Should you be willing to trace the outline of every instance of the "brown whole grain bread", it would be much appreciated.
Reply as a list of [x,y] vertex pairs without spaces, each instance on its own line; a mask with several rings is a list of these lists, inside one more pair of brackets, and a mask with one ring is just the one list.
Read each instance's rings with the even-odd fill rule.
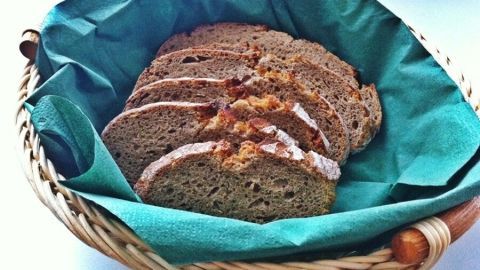
[[[283,101],[290,101],[300,104],[323,132],[330,143],[331,154],[329,157],[342,164],[348,155],[350,146],[349,137],[349,131],[345,126],[345,124],[335,109],[325,98],[302,85],[293,77],[278,72],[278,76],[272,72],[259,77],[256,68],[256,64],[261,58],[255,53],[244,54],[227,51],[204,49],[187,49],[173,52],[155,59],[150,66],[140,75],[138,84],[143,86],[156,81],[168,78],[189,77],[206,77],[216,79],[228,79],[239,80],[243,83],[235,87],[235,92],[260,97],[267,95],[274,95]],[[183,60],[187,58],[209,58],[209,62],[204,65],[207,61],[185,64]],[[213,68],[213,62],[218,68]],[[246,63],[244,59],[250,59]],[[243,70],[239,74],[238,70]]]
[[303,217],[321,215],[328,212],[335,199],[335,187],[340,174],[337,163],[313,152],[306,153],[295,147],[272,141],[259,143],[244,141],[238,151],[226,141],[216,141],[184,145],[150,164],[144,171],[134,188],[145,203],[217,216],[233,218],[259,223],[264,223],[284,218]]
[[263,119],[254,119],[247,121],[238,121],[230,115],[218,112],[214,103],[167,102],[160,102],[150,104],[121,113],[109,123],[102,133],[102,138],[107,148],[130,183],[134,184],[145,167],[153,161],[185,144],[226,138],[238,144],[246,139],[258,141],[268,138],[282,141],[287,144],[299,144],[284,132],[273,126]]

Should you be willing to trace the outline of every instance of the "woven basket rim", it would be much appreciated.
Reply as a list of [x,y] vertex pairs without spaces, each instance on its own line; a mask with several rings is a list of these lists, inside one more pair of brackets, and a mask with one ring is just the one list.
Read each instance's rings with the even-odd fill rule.
[[[24,70],[18,92],[18,104],[16,114],[16,128],[18,135],[18,141],[17,148],[19,152],[26,177],[37,196],[51,211],[75,236],[88,245],[126,265],[135,269],[177,269],[159,256],[126,226],[105,214],[93,203],[64,188],[58,181],[66,178],[56,172],[54,164],[47,158],[39,137],[30,121],[30,113],[24,108],[23,103],[36,87],[40,79],[37,68],[31,58]],[[241,262],[224,262],[198,263],[180,267],[184,269],[257,269],[262,270],[271,269],[393,269],[415,268],[420,264],[402,264],[395,261],[391,248],[386,248],[365,256],[345,257],[332,260],[319,260],[311,262],[287,262],[283,263],[255,262],[251,263]],[[447,225],[441,220],[433,218],[416,223],[420,228],[427,227],[426,231],[421,231],[426,235],[431,234],[433,238],[428,241],[430,253],[421,267],[427,269],[433,265],[443,253],[450,242],[450,232]],[[461,72],[456,81],[466,99],[472,106],[476,113],[480,116],[480,100],[473,100],[471,84]],[[38,30],[25,30],[23,42],[38,42]],[[411,26],[407,26],[422,44],[427,43],[425,37],[417,32]],[[446,60],[447,65],[454,67],[450,58],[443,56],[437,48],[438,57]]]

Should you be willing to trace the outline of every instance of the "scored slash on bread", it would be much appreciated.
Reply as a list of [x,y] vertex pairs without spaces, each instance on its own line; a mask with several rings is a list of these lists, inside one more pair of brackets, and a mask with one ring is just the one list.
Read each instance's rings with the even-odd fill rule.
[[150,164],[144,171],[134,188],[145,203],[207,214],[235,218],[260,223],[264,223],[279,219],[327,214],[335,198],[335,188],[340,172],[337,163],[312,152],[306,153],[294,146],[289,146],[279,142],[267,142],[256,143],[249,141],[243,142],[237,151],[228,141],[223,140],[216,142],[212,141],[185,145],[173,151]]
[[[332,149],[330,158],[340,162],[344,161],[348,155],[350,147],[349,136],[349,130],[333,106],[319,94],[312,91],[288,74],[276,73],[260,74],[256,67],[260,59],[260,55],[253,53],[244,54],[227,51],[204,49],[188,49],[180,51],[176,51],[155,59],[150,67],[145,70],[140,76],[138,86],[143,86],[156,81],[170,78],[189,77],[194,76],[200,78],[205,77],[217,79],[237,79],[244,83],[237,86],[237,92],[261,97],[268,94],[277,96],[281,101],[288,100],[299,103],[316,122],[329,141]],[[191,58],[201,58],[205,61],[184,63],[183,59]],[[242,72],[238,73],[239,68]]]
[[[228,105],[221,105],[216,117],[214,122],[212,119],[209,124],[202,132],[203,134],[210,126],[214,126],[215,132],[218,132],[219,121],[226,123],[242,123],[247,122],[259,129],[263,126],[262,132],[276,128],[285,132],[298,143],[289,143],[297,145],[301,148],[307,150],[312,150],[325,156],[329,155],[329,143],[314,121],[306,114],[304,110],[298,103],[282,102],[277,99],[273,96],[268,96],[261,98],[251,96],[245,99],[240,99]],[[227,130],[228,125],[223,124]],[[211,138],[212,134],[207,137]],[[286,141],[285,139],[280,141]],[[242,130],[242,128],[237,129]]]
[[316,93],[310,92],[301,84],[293,80],[283,78],[277,74],[272,73],[264,77],[253,77],[236,88],[242,88],[238,92],[248,93],[253,96],[265,97],[267,95],[274,95],[280,100],[285,100],[289,102],[300,104],[310,118],[315,121],[318,127],[326,137],[329,143],[329,154],[326,156],[342,164],[346,161],[350,148],[348,134],[348,130],[339,114],[328,101]]
[[360,88],[357,78],[357,73],[353,67],[328,51],[320,44],[302,39],[295,39],[286,33],[275,31],[264,25],[253,25],[238,23],[218,23],[211,25],[203,25],[198,27],[189,33],[180,33],[169,38],[159,49],[157,53],[157,57],[171,52],[189,48],[208,48],[222,50],[232,50],[238,52],[243,52],[247,49],[259,50],[263,54],[273,54],[284,60],[295,57],[300,55],[314,64],[322,66],[334,72],[354,88],[358,90],[362,98],[365,102],[370,112],[373,124],[372,129],[372,133],[377,133],[380,127],[382,115],[380,101],[377,94],[371,92],[372,87],[363,85]]
[[[102,139],[129,182],[134,183],[138,178],[143,168],[155,160],[184,144],[214,140],[226,139],[237,144],[244,140],[260,141],[266,138],[275,139],[289,145],[298,145],[300,140],[307,149],[312,149],[321,153],[328,153],[328,142],[323,140],[322,135],[311,127],[305,120],[287,108],[277,108],[265,109],[264,113],[245,112],[245,108],[237,106],[233,109],[213,103],[167,102],[157,102],[124,112],[111,121],[102,134]],[[285,123],[276,119],[283,117],[290,117],[291,122],[287,121],[284,127],[292,129],[296,126],[300,128],[291,133],[298,138],[293,138],[280,128],[271,123],[268,119],[283,125]],[[234,113],[238,113],[238,118]]]

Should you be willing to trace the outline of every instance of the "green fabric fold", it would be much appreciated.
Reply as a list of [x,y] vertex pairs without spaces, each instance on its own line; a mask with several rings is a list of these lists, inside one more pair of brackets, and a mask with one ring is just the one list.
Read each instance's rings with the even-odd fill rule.
[[65,162],[72,165],[73,172],[67,172],[70,174],[77,172],[79,176],[69,178],[68,181],[62,181],[64,185],[77,191],[86,192],[115,197],[129,201],[141,201],[138,197],[132,190],[118,167],[105,147],[100,138],[96,133],[89,120],[76,106],[66,99],[56,96],[47,95],[43,97],[32,112],[32,120],[43,144],[46,145],[46,153],[48,157],[52,157],[54,164]]
[[[283,256],[300,259],[306,254],[333,255],[356,249],[369,250],[385,243],[393,233],[406,224],[446,209],[480,194],[480,165],[479,161],[480,121],[461,95],[459,89],[412,35],[401,21],[375,1],[268,1],[246,0],[210,1],[206,0],[120,1],[77,0],[63,2],[50,11],[45,20],[36,62],[44,82],[26,102],[32,114],[32,120],[47,154],[58,170],[69,179],[62,184],[100,205],[127,225],[166,260],[178,264],[201,261],[269,258],[277,260]],[[346,61],[357,67],[362,82],[376,84],[382,104],[384,116],[381,130],[364,151],[350,157],[342,172],[337,192],[337,199],[331,214],[318,217],[281,220],[262,225],[143,204],[131,189],[102,142],[99,135],[107,123],[122,110],[138,76],[153,58],[159,45],[174,33],[189,30],[200,24],[220,21],[262,23],[297,37],[317,41]]]

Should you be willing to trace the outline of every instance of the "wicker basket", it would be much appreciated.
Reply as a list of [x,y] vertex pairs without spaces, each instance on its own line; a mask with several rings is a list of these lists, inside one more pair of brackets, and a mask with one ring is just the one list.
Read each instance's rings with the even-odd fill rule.
[[[437,216],[418,222],[411,227],[397,234],[393,239],[390,247],[375,252],[367,256],[346,257],[329,260],[321,260],[309,262],[287,262],[281,263],[257,262],[219,262],[203,263],[174,267],[164,260],[143,242],[127,227],[102,212],[94,204],[62,187],[57,181],[65,178],[56,172],[55,166],[46,156],[38,135],[30,121],[30,114],[22,105],[38,84],[40,77],[33,61],[39,37],[38,31],[29,29],[24,32],[20,50],[30,61],[25,67],[18,92],[18,103],[16,115],[16,129],[18,133],[18,149],[26,176],[37,196],[72,233],[88,245],[134,269],[201,269],[238,270],[245,269],[262,270],[313,269],[317,270],[354,269],[430,269],[444,252],[450,243],[456,240],[476,222],[480,215],[480,197],[476,197]],[[452,64],[450,58],[443,56],[435,47],[434,56],[439,62],[445,61],[447,71],[460,87],[466,99],[480,116],[480,101],[472,98],[473,91],[468,81]],[[428,48],[425,37],[409,27],[422,44]]]

